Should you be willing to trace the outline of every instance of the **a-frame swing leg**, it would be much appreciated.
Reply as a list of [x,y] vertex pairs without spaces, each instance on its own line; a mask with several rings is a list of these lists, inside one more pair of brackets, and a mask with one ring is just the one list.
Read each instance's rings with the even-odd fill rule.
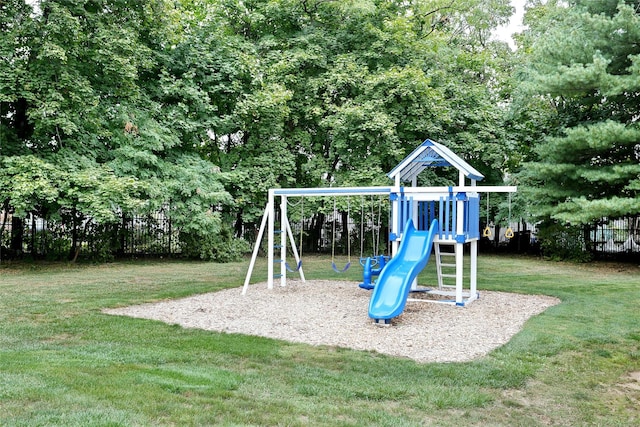
[[267,224],[267,221],[271,213],[270,205],[268,203],[262,219],[261,224],[257,238],[252,255],[252,256],[245,280],[242,292],[242,295],[245,295],[247,290],[260,247],[261,241],[263,237],[265,228]]
[[301,266],[298,270],[299,275],[302,282],[306,281],[304,274],[302,265],[300,263],[301,261],[295,242],[291,227],[287,217],[285,217],[284,220],[285,229],[289,238],[290,243],[295,260],[296,266],[299,265]]
[[[246,294],[257,257],[265,229],[269,229],[268,235],[269,235],[268,249],[269,267],[270,272],[268,280],[270,289],[273,285],[273,256],[274,232],[273,217],[274,213],[273,208],[273,202],[270,201],[266,206],[261,223],[256,241],[242,291],[242,295]],[[295,244],[295,240],[285,210],[285,215],[281,225],[282,231],[288,235],[289,239],[296,262],[296,266],[300,261],[300,257]],[[306,281],[302,267],[298,271],[302,282]],[[284,256],[282,262],[284,267]]]

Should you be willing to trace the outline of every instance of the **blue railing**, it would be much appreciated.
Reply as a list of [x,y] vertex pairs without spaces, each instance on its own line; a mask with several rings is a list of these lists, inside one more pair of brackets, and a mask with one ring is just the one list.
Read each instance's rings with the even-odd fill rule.
[[[451,193],[446,196],[442,196],[438,200],[417,202],[410,196],[403,193],[393,195],[391,199],[398,203],[398,230],[403,230],[408,220],[413,218],[415,202],[417,205],[417,230],[427,230],[431,222],[437,218],[439,222],[439,229],[438,238],[442,240],[455,240],[462,243],[468,240],[480,237],[479,223],[480,203],[479,196],[469,196],[465,193]],[[463,214],[463,233],[457,236],[456,231],[458,214]],[[458,200],[463,202],[463,212],[458,212]],[[390,239],[394,241],[397,236],[392,234]]]

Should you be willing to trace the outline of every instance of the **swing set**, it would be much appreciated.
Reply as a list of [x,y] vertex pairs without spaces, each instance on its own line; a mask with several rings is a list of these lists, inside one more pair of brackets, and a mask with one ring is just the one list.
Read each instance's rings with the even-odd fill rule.
[[[301,256],[302,250],[303,226],[304,218],[303,203],[304,198],[315,197],[324,197],[333,198],[333,219],[331,229],[331,268],[337,273],[345,273],[352,265],[351,226],[346,223],[347,257],[347,262],[341,269],[338,265],[337,248],[338,233],[337,226],[338,208],[337,197],[347,197],[347,218],[351,217],[351,198],[360,196],[383,197],[388,197],[390,191],[389,187],[349,187],[345,188],[270,189],[267,203],[257,238],[257,243],[254,248],[248,274],[243,289],[243,295],[247,291],[250,274],[254,267],[261,241],[266,230],[267,236],[268,289],[273,288],[273,279],[280,279],[281,286],[286,286],[286,272],[298,273],[301,280],[305,280]],[[297,245],[288,218],[288,200],[294,198],[300,198],[301,210],[301,221],[299,235],[299,245]],[[295,269],[286,262],[287,253],[287,242],[295,260]],[[279,222],[276,213],[276,202],[279,198]],[[361,259],[363,251],[363,237],[361,233]],[[278,273],[275,266],[279,264],[281,266]],[[276,258],[276,251],[280,252],[280,257]],[[276,236],[281,237],[276,244]],[[365,215],[361,213],[361,219]],[[379,234],[379,230],[374,230]]]

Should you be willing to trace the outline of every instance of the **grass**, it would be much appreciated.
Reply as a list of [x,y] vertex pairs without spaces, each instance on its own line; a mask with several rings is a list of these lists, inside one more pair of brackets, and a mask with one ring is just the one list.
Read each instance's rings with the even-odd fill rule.
[[[183,296],[241,286],[248,263],[216,264],[171,261],[161,262],[124,262],[102,265],[34,264],[0,264],[0,426],[286,425],[387,426],[437,425],[441,426],[482,425],[500,426],[575,425],[627,426],[640,424],[640,383],[629,376],[640,371],[640,267],[631,265],[597,264],[580,265],[545,262],[529,258],[480,256],[479,289],[555,295],[563,302],[531,320],[509,343],[481,359],[469,363],[419,364],[404,359],[340,348],[316,347],[269,339],[185,329],[159,322],[104,315],[101,309]],[[361,269],[354,266],[345,275],[334,274],[326,257],[305,257],[305,272],[308,278],[358,279]],[[253,274],[255,279],[264,278],[264,269]]]

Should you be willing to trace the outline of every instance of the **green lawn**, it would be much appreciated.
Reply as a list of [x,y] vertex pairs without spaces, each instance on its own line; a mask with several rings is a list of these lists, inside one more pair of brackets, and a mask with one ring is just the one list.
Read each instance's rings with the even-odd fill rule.
[[[248,263],[217,264],[168,261],[95,265],[33,264],[0,264],[0,426],[265,425],[360,425],[364,426],[471,425],[533,426],[538,425],[603,425],[620,426],[640,424],[640,267],[631,265],[596,264],[580,265],[546,262],[530,258],[481,256],[479,266],[479,289],[557,295],[563,302],[531,320],[507,345],[472,363],[421,364],[368,352],[294,344],[275,340],[184,329],[158,322],[102,314],[101,309],[173,298],[242,285]],[[356,265],[343,275],[332,273],[329,258],[305,257],[305,272],[309,278],[357,279],[361,267]],[[254,273],[254,280],[264,279],[264,270]]]

